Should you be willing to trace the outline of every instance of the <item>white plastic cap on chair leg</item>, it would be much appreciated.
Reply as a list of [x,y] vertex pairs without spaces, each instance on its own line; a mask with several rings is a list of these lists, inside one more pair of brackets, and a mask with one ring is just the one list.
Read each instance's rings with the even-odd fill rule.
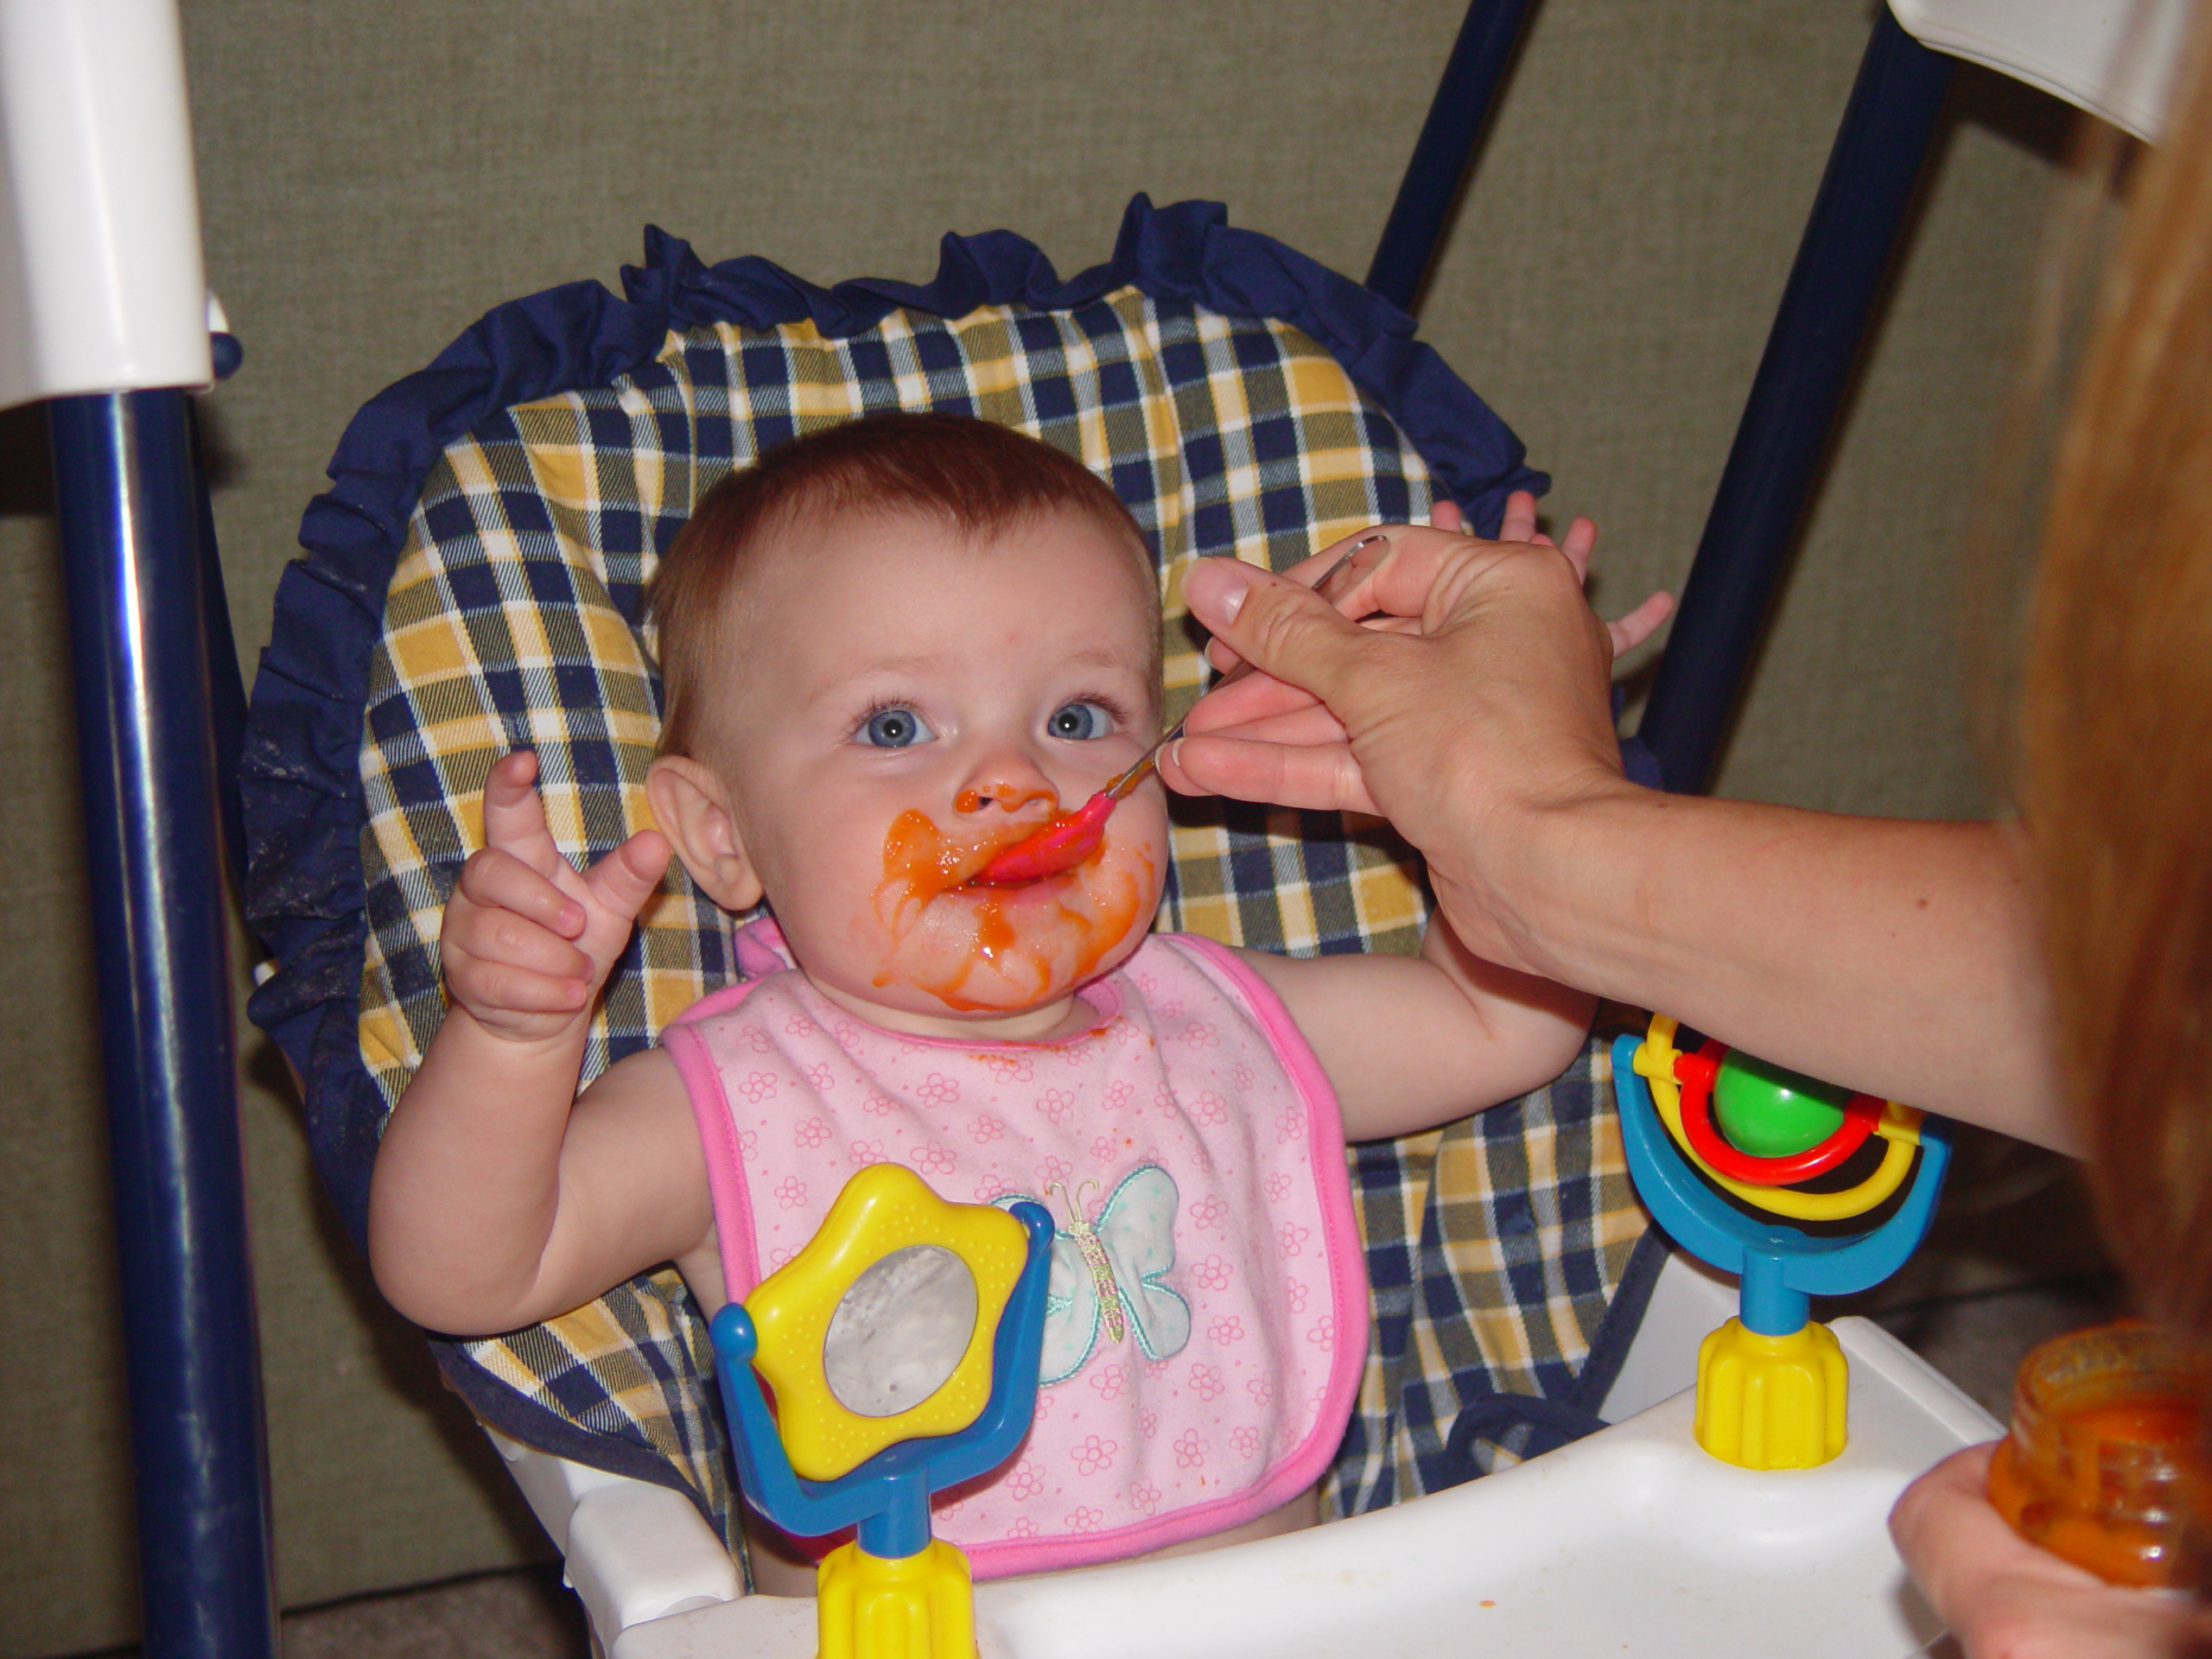
[[181,35],[173,0],[0,0],[0,408],[63,394],[207,385],[213,379],[207,323],[207,306]]

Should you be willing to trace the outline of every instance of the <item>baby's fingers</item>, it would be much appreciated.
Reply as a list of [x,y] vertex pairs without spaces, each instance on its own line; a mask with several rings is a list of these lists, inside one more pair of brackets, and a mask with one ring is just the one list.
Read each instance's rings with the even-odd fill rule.
[[1624,616],[1606,623],[1616,658],[1648,639],[1674,611],[1674,599],[1664,590],[1655,592]]
[[508,850],[489,846],[473,855],[463,867],[454,892],[477,906],[509,912],[568,939],[580,938],[588,920],[583,906],[563,893],[554,881]]
[[549,834],[543,804],[535,787],[539,768],[535,752],[519,748],[500,758],[487,772],[483,795],[483,816],[486,846],[512,851],[542,869],[547,868],[545,857],[560,858]]
[[1580,577],[1586,579],[1598,537],[1598,526],[1587,516],[1577,516],[1571,523],[1559,547]]
[[551,1036],[588,1003],[594,990],[588,980],[480,959],[461,950],[446,952],[444,966],[448,998],[483,1025],[509,1035],[526,1037]]
[[655,891],[672,855],[670,842],[656,830],[645,830],[632,836],[587,871],[585,879],[599,905],[611,916],[626,925],[632,920]]
[[511,910],[465,904],[449,906],[441,934],[442,955],[555,978],[588,982],[595,976],[592,958],[578,945]]
[[1530,491],[1513,491],[1508,496],[1497,539],[1503,542],[1528,543],[1535,537],[1537,528],[1536,498]]

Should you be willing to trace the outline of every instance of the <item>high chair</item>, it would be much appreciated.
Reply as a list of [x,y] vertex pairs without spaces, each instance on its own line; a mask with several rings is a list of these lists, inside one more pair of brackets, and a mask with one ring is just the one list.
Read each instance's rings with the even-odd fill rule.
[[[1138,198],[1108,264],[1063,283],[1035,249],[1008,234],[948,238],[934,283],[814,288],[757,259],[709,267],[658,231],[620,301],[583,283],[505,306],[356,419],[302,533],[312,556],[287,573],[257,689],[245,771],[251,912],[279,963],[252,1006],[304,1072],[314,1149],[348,1224],[359,1227],[378,1127],[442,1015],[435,942],[445,892],[475,841],[474,804],[490,760],[522,741],[538,749],[550,827],[575,858],[597,857],[642,822],[644,772],[658,734],[657,691],[639,608],[655,557],[715,480],[780,437],[880,407],[952,408],[1010,423],[1076,453],[1122,493],[1161,562],[1169,720],[1195,699],[1203,674],[1179,595],[1191,559],[1231,552],[1285,567],[1370,522],[1424,517],[1440,491],[1492,526],[1510,490],[1538,482],[1509,430],[1372,295],[1198,203],[1158,208]],[[1328,1503],[1349,1514],[1445,1485],[1561,1438],[1556,1423],[1500,1418],[1490,1436],[1450,1438],[1467,1404],[1513,1395],[1593,1407],[1626,1341],[1651,1268],[1631,1268],[1646,1230],[1599,1099],[1593,1051],[1558,1084],[1438,1136],[1359,1151],[1355,1179],[1383,1329]],[[705,1398],[703,1331],[673,1274],[657,1274],[532,1332],[437,1348],[448,1380],[491,1427],[543,1452],[681,1490],[731,1536],[722,1432]],[[1292,951],[1412,947],[1424,915],[1417,880],[1388,836],[1321,817],[1205,802],[1177,807],[1164,925]],[[672,875],[610,983],[586,1072],[632,1052],[737,967],[730,922]]]
[[[555,830],[579,854],[610,846],[651,735],[654,693],[633,626],[647,563],[704,480],[796,423],[887,404],[961,403],[1097,458],[1155,540],[1172,602],[1183,561],[1227,550],[1280,564],[1372,519],[1418,516],[1440,492],[1490,527],[1506,489],[1534,481],[1512,437],[1373,296],[1200,207],[1138,202],[1111,264],[1066,284],[1015,238],[951,238],[936,283],[811,288],[756,261],[708,269],[659,235],[621,301],[582,283],[505,308],[362,412],[304,531],[313,556],[288,575],[249,747],[254,909],[277,961],[255,1009],[305,1075],[316,1157],[355,1232],[377,1123],[435,1016],[432,925],[489,755],[526,734],[545,756]],[[0,116],[16,213],[0,246],[0,406],[49,398],[73,632],[116,1176],[149,1652],[252,1656],[275,1649],[232,1068],[217,865],[245,863],[227,785],[241,747],[236,675],[185,392],[238,364],[202,276],[178,35],[168,0],[0,0]],[[1357,1573],[1312,1554],[1325,1531],[1217,1556],[986,1588],[988,1641],[1044,1654],[1120,1639],[1119,1609],[1178,1610],[1177,1640],[1193,1649],[1292,1643],[1209,1621],[1222,1606],[1264,1607],[1332,1649],[1373,1637],[1379,1607],[1442,1613],[1401,1645],[1465,1644],[1475,1611],[1433,1596],[1486,1551],[1540,1585],[1599,1492],[1655,1537],[1669,1502],[1665,1448],[1694,1334],[1725,1291],[1646,1243],[1600,1109],[1596,1051],[1557,1085],[1446,1135],[1357,1158],[1381,1340],[1331,1497],[1360,1512],[1522,1457],[1579,1414],[1640,1421],[1440,1497],[1343,1523],[1378,1546]],[[672,1652],[735,1616],[772,1647],[781,1610],[736,1603],[719,1429],[697,1389],[704,1347],[665,1275],[532,1333],[440,1349],[449,1378],[493,1427],[613,1652]],[[1306,950],[1403,946],[1419,928],[1418,887],[1378,838],[1237,808],[1179,817],[1173,925]],[[2120,8],[1897,0],[1905,29],[2150,130],[2174,3],[2113,77]],[[1409,307],[1526,6],[1476,0],[1371,281]],[[642,931],[593,1046],[593,1069],[637,1046],[728,963],[723,923],[673,885]],[[1843,1337],[1884,1382],[1887,1471],[1859,1485],[1851,1516],[1870,1525],[1880,1484],[1989,1426],[1870,1326]],[[1670,659],[1713,664],[1723,716],[1772,580],[1755,574],[1732,600],[1694,577]],[[1585,1651],[1588,1603],[1480,1598],[1499,1651]],[[1810,401],[1815,456],[1843,369],[1803,399],[1787,376],[1808,313],[1787,302],[1746,434]],[[1770,570],[1812,475],[1802,435],[1777,468],[1742,440]],[[1878,245],[1847,304],[1844,369],[1907,193],[1891,188],[1884,221],[1840,232]],[[1885,11],[1847,140],[1905,44]],[[1711,699],[1667,780],[1701,781],[1719,725]],[[1510,1395],[1537,1402],[1474,1446],[1450,1424]],[[1918,67],[1904,124],[1909,168],[1942,80]],[[1171,704],[1196,695],[1198,659],[1171,624]],[[1525,1136],[1549,1140],[1557,1182],[1514,1174]],[[1659,1631],[1682,1618],[1681,1584],[1646,1580]],[[450,599],[505,639],[442,621],[430,597]]]

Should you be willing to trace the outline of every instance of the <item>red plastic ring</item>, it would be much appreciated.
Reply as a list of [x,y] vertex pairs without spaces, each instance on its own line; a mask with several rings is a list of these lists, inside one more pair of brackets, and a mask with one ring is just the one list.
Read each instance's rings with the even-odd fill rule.
[[1866,1142],[1878,1121],[1882,1103],[1868,1094],[1854,1094],[1845,1107],[1843,1122],[1831,1135],[1806,1151],[1782,1157],[1758,1157],[1745,1153],[1725,1140],[1713,1121],[1711,1096],[1720,1063],[1729,1051],[1725,1045],[1708,1039],[1696,1055],[1677,1055],[1674,1067],[1681,1092],[1681,1117],[1686,1137],[1697,1155],[1715,1173],[1748,1185],[1775,1187],[1793,1185],[1835,1168],[1849,1159]]

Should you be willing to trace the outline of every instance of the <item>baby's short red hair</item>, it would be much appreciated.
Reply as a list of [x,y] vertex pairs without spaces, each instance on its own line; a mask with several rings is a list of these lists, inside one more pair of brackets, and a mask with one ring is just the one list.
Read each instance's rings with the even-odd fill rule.
[[1034,514],[1071,511],[1088,516],[1128,544],[1149,572],[1151,563],[1137,524],[1109,486],[1072,456],[1007,426],[952,413],[889,411],[841,423],[781,445],[712,486],[664,555],[652,583],[647,610],[656,628],[663,683],[662,753],[692,753],[698,736],[697,688],[710,682],[714,668],[741,647],[728,634],[744,575],[761,543],[799,520],[851,512],[930,515],[970,536],[989,536]]

